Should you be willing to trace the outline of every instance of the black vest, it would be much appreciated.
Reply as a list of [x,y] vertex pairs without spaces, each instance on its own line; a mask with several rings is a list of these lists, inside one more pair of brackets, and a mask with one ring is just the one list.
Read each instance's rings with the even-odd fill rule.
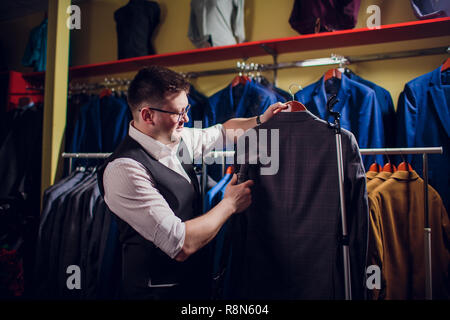
[[[119,230],[120,242],[122,246],[122,286],[124,298],[136,299],[145,298],[156,299],[204,299],[209,296],[210,262],[210,250],[208,246],[193,254],[185,262],[178,262],[168,256],[151,242],[145,239],[128,224],[116,215]],[[130,158],[142,164],[152,175],[156,187],[174,212],[183,222],[192,219],[201,214],[201,199],[198,181],[192,163],[181,163],[192,183],[188,182],[184,177],[160,163],[144,150],[141,145],[128,135],[112,155],[108,158],[98,171],[98,181],[101,193],[104,196],[103,179],[103,173],[108,163],[119,158]],[[149,287],[150,279],[152,285],[156,285],[177,283],[178,285],[171,287]]]

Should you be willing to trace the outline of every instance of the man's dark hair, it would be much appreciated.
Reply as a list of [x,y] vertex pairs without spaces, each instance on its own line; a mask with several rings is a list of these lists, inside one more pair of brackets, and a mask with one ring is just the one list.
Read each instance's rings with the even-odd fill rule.
[[140,70],[130,84],[128,90],[128,103],[132,113],[141,107],[145,104],[153,106],[157,108],[161,108],[166,100],[167,95],[184,91],[188,92],[190,85],[181,74],[167,68],[160,66],[150,66]]

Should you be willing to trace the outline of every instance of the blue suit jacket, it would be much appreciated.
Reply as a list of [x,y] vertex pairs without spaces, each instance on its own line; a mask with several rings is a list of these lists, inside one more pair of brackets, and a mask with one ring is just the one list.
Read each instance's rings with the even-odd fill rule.
[[195,89],[195,87],[191,85],[188,97],[188,101],[191,106],[190,110],[188,112],[189,122],[185,123],[185,127],[194,127],[194,121],[202,121],[204,117],[204,109],[208,102],[208,98],[201,93]]
[[101,152],[101,125],[99,96],[93,96],[89,102],[82,107],[81,107],[75,127],[72,141],[70,151],[74,153],[81,152]]
[[[341,126],[354,134],[358,142],[360,148],[384,148],[384,138],[382,116],[380,108],[374,91],[368,87],[350,79],[343,74],[340,86],[337,95],[339,102],[334,106],[333,110],[341,113]],[[333,122],[334,120],[327,110],[327,94],[325,90],[325,86],[323,77],[318,81],[310,85],[299,91],[295,95],[296,100],[302,102],[310,112],[322,119],[329,122]],[[380,164],[383,164],[383,156],[363,156],[364,165],[367,170],[375,160]]]
[[394,105],[392,97],[390,92],[374,83],[360,77],[352,72],[345,73],[350,79],[359,83],[365,85],[374,90],[377,100],[381,109],[382,116],[383,120],[384,134],[386,147],[391,148],[395,147],[396,139],[396,132],[395,128],[396,124],[396,117]]
[[246,118],[262,114],[270,105],[277,102],[276,95],[255,81],[251,81],[243,85],[238,85],[234,88],[230,85],[215,94],[208,99],[208,106],[205,111],[204,122],[204,127],[208,127],[219,123],[223,123],[231,118],[240,117]]
[[[397,112],[398,122],[398,147],[435,147],[442,146],[444,151],[443,155],[429,155],[429,165],[428,172],[429,182],[439,193],[448,212],[450,208],[450,114],[449,110],[450,100],[450,83],[446,85],[442,83],[441,76],[440,67],[407,83],[399,99]],[[422,176],[422,155],[415,155],[408,158],[415,170]],[[447,79],[450,71],[446,71]]]
[[100,152],[113,152],[128,133],[128,128],[132,117],[126,102],[123,98],[112,96],[106,96],[100,99],[100,108],[101,130],[101,139]]

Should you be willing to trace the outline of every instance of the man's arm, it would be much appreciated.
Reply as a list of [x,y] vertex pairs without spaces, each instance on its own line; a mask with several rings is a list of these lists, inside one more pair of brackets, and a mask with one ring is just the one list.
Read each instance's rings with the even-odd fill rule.
[[184,261],[191,255],[211,241],[219,231],[222,226],[232,214],[244,211],[251,203],[251,193],[250,188],[253,184],[253,181],[249,180],[241,184],[237,185],[237,177],[235,174],[226,189],[225,195],[221,202],[205,214],[185,222],[185,240],[182,248],[175,258],[178,261]]
[[[258,117],[254,117],[246,118],[234,118],[227,121],[223,124],[224,130],[230,129],[232,130],[241,129],[245,131],[252,128],[257,126],[256,118]],[[278,102],[267,108],[265,112],[261,116],[260,114],[260,119],[261,123],[265,123],[276,114],[282,110],[288,108],[286,104]]]
[[[234,118],[227,121],[223,124],[223,130],[232,130],[233,134],[232,136],[236,142],[240,135],[236,130],[244,130],[240,132],[243,133],[248,130],[257,126],[256,116],[249,118]],[[266,108],[266,110],[260,117],[261,124],[266,122],[276,114],[282,110],[288,108],[286,104],[278,102]]]

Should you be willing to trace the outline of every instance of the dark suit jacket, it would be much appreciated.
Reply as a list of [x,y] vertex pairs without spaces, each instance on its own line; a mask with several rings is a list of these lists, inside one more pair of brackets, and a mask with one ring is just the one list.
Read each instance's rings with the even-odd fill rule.
[[317,0],[313,1],[309,0],[295,0],[294,5],[289,21],[290,24],[293,29],[302,34],[307,34],[321,32],[327,32],[337,30],[349,29],[354,28],[357,22],[360,0]]
[[[252,189],[252,204],[246,212],[233,217],[232,277],[234,285],[233,298],[256,299],[344,299],[344,294],[338,173],[334,130],[329,128],[326,122],[319,119],[309,112],[281,112],[269,121],[258,127],[257,132],[264,133],[263,129],[279,129],[279,171],[273,175],[260,175],[260,169],[268,166],[260,164],[258,156],[258,164],[244,164],[239,167],[239,178],[240,182],[251,178],[256,183]],[[367,241],[368,213],[365,174],[357,143],[353,135],[348,130],[343,130],[342,138],[347,214],[347,221],[350,243],[351,276],[353,297],[357,299],[363,298]],[[268,140],[269,149],[274,141]]]
[[[429,163],[428,174],[429,182],[438,192],[442,198],[447,211],[450,211],[450,114],[449,110],[450,98],[450,82],[443,81],[443,77],[449,79],[450,69],[442,74],[440,65],[438,68],[407,83],[399,99],[397,111],[397,121],[398,119],[397,132],[398,138],[397,142],[398,146],[403,148],[418,147],[443,147],[443,154],[429,155]],[[412,165],[417,170],[418,174],[422,176],[422,155],[407,156]]]
[[160,8],[158,3],[154,1],[140,0],[131,0],[128,4],[120,8],[114,12],[114,18],[116,22],[116,27],[118,43],[118,59],[122,59],[156,54],[151,42],[152,35],[160,21]]

